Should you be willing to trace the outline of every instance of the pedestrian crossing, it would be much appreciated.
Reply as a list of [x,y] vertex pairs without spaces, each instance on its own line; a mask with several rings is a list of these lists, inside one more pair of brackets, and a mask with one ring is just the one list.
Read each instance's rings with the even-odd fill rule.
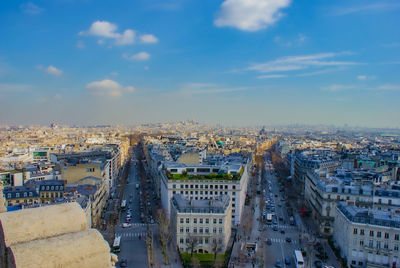
[[[289,242],[286,242],[285,238],[269,238],[269,241],[270,239],[272,243],[285,243],[289,244]],[[292,239],[290,243],[291,244],[298,244],[298,241]],[[267,238],[266,241],[268,240]]]
[[123,238],[132,238],[142,236],[140,237],[145,237],[147,234],[147,232],[129,232],[125,233],[117,233],[116,232],[115,237],[120,236]]
[[[147,223],[131,223],[130,229],[132,227],[147,227]],[[149,226],[153,226],[156,224],[154,223],[152,224],[148,224]]]
[[279,229],[294,229],[298,228],[294,225],[279,225],[267,224],[266,226],[269,228],[271,228],[275,226]]

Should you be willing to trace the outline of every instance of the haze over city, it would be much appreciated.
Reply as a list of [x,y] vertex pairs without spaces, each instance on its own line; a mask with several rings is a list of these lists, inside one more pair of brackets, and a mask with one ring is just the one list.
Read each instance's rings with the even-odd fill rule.
[[180,0],[170,1],[148,0],[110,2],[106,1],[75,0],[43,1],[2,1],[0,11],[0,80],[0,124],[47,124],[52,121],[64,124],[132,124],[152,122],[167,122],[192,119],[206,123],[230,125],[298,124],[326,124],[377,127],[399,127],[400,78],[399,73],[400,55],[399,2],[387,0],[293,1],[288,0],[262,1],[229,0],[221,1],[196,1]]

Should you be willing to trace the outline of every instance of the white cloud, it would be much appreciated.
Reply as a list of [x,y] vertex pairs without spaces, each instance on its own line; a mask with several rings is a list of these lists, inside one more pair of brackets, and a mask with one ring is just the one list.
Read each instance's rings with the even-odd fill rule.
[[292,0],[225,0],[222,4],[214,23],[218,27],[222,27],[227,26],[236,28],[245,31],[256,31],[264,29],[272,25],[283,16],[280,10],[289,6]]
[[208,83],[188,83],[184,85],[180,89],[179,93],[187,95],[194,95],[215,94],[219,94],[228,93],[247,90],[247,88],[239,87],[241,88],[235,88],[225,87],[220,85]]
[[31,14],[33,15],[42,13],[45,9],[38,6],[31,2],[26,2],[28,3],[21,4],[20,7],[24,13]]
[[298,42],[301,43],[305,42],[308,38],[307,36],[301,33],[299,34],[298,35]]
[[76,47],[80,49],[84,49],[85,48],[85,44],[82,40],[78,40],[76,44]]
[[111,72],[110,74],[113,76],[118,76],[120,74],[117,72]]
[[129,29],[128,29],[123,32],[123,33],[120,37],[116,38],[116,44],[119,45],[126,45],[133,44],[135,39],[135,32],[133,30]]
[[61,100],[62,99],[62,95],[58,94],[57,94],[53,96],[54,100]]
[[367,76],[365,75],[358,75],[357,78],[359,80],[366,80],[367,78]]
[[140,39],[141,43],[157,43],[158,41],[157,37],[153,36],[155,35],[149,34],[144,34],[140,36]]
[[63,72],[63,71],[51,65],[49,66],[45,69],[45,72],[51,75],[57,76],[61,76]]
[[118,26],[115,24],[111,23],[107,21],[95,21],[90,27],[87,31],[82,31],[78,34],[83,35],[88,35],[97,36],[102,38],[106,38],[115,40],[115,44],[118,45],[124,45],[133,44],[135,40],[135,31],[131,29],[127,29],[122,33],[117,32]]
[[334,92],[348,90],[356,88],[354,87],[356,86],[347,85],[336,84],[332,85],[325,87],[321,88],[326,91],[332,91]]
[[378,88],[378,90],[393,91],[400,91],[400,85],[386,84],[378,86],[377,90]]
[[148,60],[149,59],[151,55],[149,53],[145,52],[141,52],[137,53],[133,55],[123,54],[122,57],[129,60],[142,61]]
[[273,74],[269,75],[263,75],[256,77],[259,79],[269,79],[278,78],[282,78],[287,77],[287,75],[277,74]]
[[29,91],[34,88],[32,85],[22,84],[12,84],[7,83],[3,84],[0,84],[0,93],[16,93],[20,92]]
[[274,42],[282,46],[288,47],[295,46],[299,46],[303,44],[308,38],[307,36],[301,33],[299,33],[294,39],[293,37],[288,39],[288,38],[285,39],[280,36],[275,36],[273,40],[274,40]]
[[126,86],[126,87],[123,86],[117,82],[109,79],[107,79],[100,81],[96,81],[89,83],[86,85],[86,89],[88,89],[91,94],[99,96],[104,96],[119,97],[124,91],[127,92],[132,92],[134,91],[134,87],[130,86]]
[[257,71],[262,73],[275,72],[284,72],[289,71],[302,70],[312,68],[320,68],[330,66],[339,66],[356,65],[361,63],[347,61],[343,61],[327,60],[341,55],[347,55],[351,53],[347,52],[343,52],[341,53],[323,53],[307,55],[291,56],[282,57],[275,60],[262,63],[258,63],[250,65],[247,70]]
[[342,7],[337,9],[334,13],[334,15],[340,16],[342,15],[346,15],[350,14],[363,12],[364,13],[371,13],[371,12],[375,13],[377,12],[392,11],[400,8],[400,3],[396,3],[392,2],[393,3],[387,2],[385,2],[381,1],[383,2],[378,2],[370,4],[359,6]]

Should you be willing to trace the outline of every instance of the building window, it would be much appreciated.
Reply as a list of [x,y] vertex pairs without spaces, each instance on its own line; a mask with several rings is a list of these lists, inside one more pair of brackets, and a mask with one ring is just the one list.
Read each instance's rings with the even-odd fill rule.
[[174,190],[176,188],[176,184],[175,184],[172,185]]
[[180,233],[184,233],[184,228],[182,227],[180,227]]
[[190,218],[186,218],[186,223],[189,224],[190,222]]
[[381,248],[381,244],[380,241],[376,241],[376,249],[380,250],[379,249]]
[[197,218],[194,218],[193,221],[194,224],[197,224]]
[[217,230],[215,226],[213,229],[213,233],[216,234],[217,232]]
[[176,193],[176,191],[173,191],[173,195],[177,194]]
[[180,223],[183,224],[184,223],[184,219],[182,218],[180,218]]
[[359,242],[360,246],[363,246],[364,244],[364,240],[360,240]]
[[360,229],[360,235],[364,235],[364,229]]
[[358,229],[356,228],[353,229],[353,234],[357,234],[358,233]]
[[200,224],[203,224],[203,218],[200,218],[199,221]]
[[16,193],[16,198],[19,198],[20,196],[20,194],[18,193]]
[[29,192],[29,197],[32,197],[33,195],[33,193],[31,192]]
[[221,228],[219,228],[219,233],[221,234],[223,229]]
[[203,228],[201,226],[199,229],[199,233],[202,234],[203,232]]
[[374,235],[374,231],[372,230],[370,230],[370,236],[373,237]]
[[373,240],[370,240],[369,243],[369,247],[372,248],[373,248]]
[[184,187],[184,185],[181,184],[180,187],[182,190]]
[[215,225],[217,222],[217,221],[214,217],[213,222]]
[[219,224],[222,224],[222,219],[219,219]]
[[204,243],[207,244],[209,243],[209,239],[207,237],[204,239]]
[[394,239],[398,241],[399,241],[399,234],[395,234]]
[[183,244],[184,243],[184,239],[182,238],[180,238],[180,244]]
[[207,226],[205,229],[205,233],[208,234],[209,232],[209,228]]
[[209,220],[210,219],[206,218],[205,223],[208,224],[209,224]]
[[377,233],[377,237],[380,238],[381,236],[381,232],[379,230]]
[[27,192],[24,192],[24,197],[27,197]]
[[389,233],[385,233],[385,234],[384,238],[387,239],[389,239]]
[[186,233],[189,233],[190,232],[190,228],[188,227],[186,227]]
[[232,189],[236,189],[236,186],[234,185],[233,184]]
[[195,188],[196,189],[198,189],[198,185],[196,183]]
[[384,244],[384,248],[387,249],[389,248],[388,243],[386,241]]
[[399,251],[399,246],[400,245],[396,244],[394,246],[394,251]]
[[7,198],[11,198],[11,193],[8,193],[7,196]]
[[193,229],[194,234],[195,233],[197,233],[197,228],[195,226]]

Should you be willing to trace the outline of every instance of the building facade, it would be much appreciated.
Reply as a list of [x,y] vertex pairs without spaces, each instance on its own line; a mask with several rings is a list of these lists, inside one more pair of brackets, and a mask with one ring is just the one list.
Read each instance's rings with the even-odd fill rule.
[[171,200],[171,211],[170,220],[173,232],[173,240],[181,252],[210,253],[225,253],[231,234],[231,204],[230,197],[226,195],[222,195],[215,199],[207,200],[188,200],[179,194],[175,194]]
[[400,257],[400,216],[387,211],[367,209],[341,203],[336,207],[335,231],[333,235],[334,240],[340,249],[341,256],[347,259],[348,267],[365,267],[369,268],[388,267],[396,267]]

